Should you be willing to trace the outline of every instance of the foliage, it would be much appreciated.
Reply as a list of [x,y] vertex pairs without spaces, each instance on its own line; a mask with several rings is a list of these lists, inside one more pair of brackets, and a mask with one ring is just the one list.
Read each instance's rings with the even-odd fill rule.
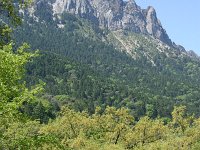
[[2,48],[2,46],[9,43],[11,39],[11,37],[10,35],[12,31],[12,29],[10,25],[11,24],[15,26],[19,25],[21,23],[21,19],[19,14],[19,10],[25,8],[30,2],[30,0],[1,0],[0,3],[0,48]]
[[[34,144],[38,145],[38,142],[42,142],[37,138],[40,138],[37,133],[39,126],[39,122],[29,122],[29,119],[23,114],[19,110],[25,103],[29,103],[37,100],[37,96],[43,89],[42,85],[35,86],[31,89],[26,88],[26,84],[22,79],[25,73],[25,69],[24,67],[26,63],[30,61],[31,58],[36,56],[36,54],[25,52],[25,48],[26,49],[30,47],[26,44],[20,47],[14,52],[12,48],[12,44],[4,45],[2,49],[0,49],[0,139],[1,137],[0,149],[12,149],[29,147]],[[34,132],[34,135],[30,134]]]
[[[198,118],[195,118],[191,121],[189,126],[186,126],[185,131],[177,130],[177,127],[170,125],[174,123],[173,120],[167,124],[164,124],[162,118],[152,119],[148,117],[143,117],[136,123],[131,115],[130,115],[128,110],[124,108],[118,109],[111,107],[106,108],[105,112],[99,113],[101,108],[97,108],[94,115],[90,116],[85,112],[76,112],[65,107],[62,110],[59,116],[53,121],[46,125],[42,127],[39,132],[42,134],[47,135],[52,134],[57,140],[63,149],[69,149],[108,149],[112,147],[116,149],[184,149],[192,149],[198,148],[199,141],[200,135],[198,131],[200,126]],[[176,107],[172,113],[177,114],[184,107]],[[183,117],[180,121],[182,121],[192,116]],[[182,113],[185,113],[184,109]]]
[[23,50],[29,47],[25,44],[19,48],[16,52],[13,52],[12,48],[12,44],[10,44],[8,45],[3,46],[3,49],[0,49],[0,85],[1,83],[0,90],[0,104],[1,116],[11,114],[12,111],[17,109],[21,106],[24,101],[28,101],[32,99],[33,99],[33,95],[37,93],[41,88],[42,87],[37,87],[31,91],[30,91],[25,87],[25,83],[21,81],[22,78],[25,72],[24,67],[25,64],[29,61],[31,57],[35,56],[35,54],[27,53]]
[[[29,44],[24,44],[15,50],[13,48],[13,43],[9,41],[9,34],[11,31],[11,27],[0,19],[0,35],[1,39],[0,44],[0,140],[0,149],[27,149],[35,145],[34,150],[42,143],[46,143],[50,137],[46,136],[46,137],[38,134],[40,124],[35,121],[30,121],[25,115],[20,112],[21,107],[26,103],[32,102],[36,100],[38,95],[43,89],[42,84],[40,84],[29,89],[26,86],[26,84],[23,78],[25,74],[25,66],[31,59],[37,55],[37,52],[33,53],[26,52],[29,48]],[[24,7],[26,5],[26,1],[20,1],[18,4],[18,1],[14,1],[0,0],[0,14],[2,19],[7,17],[7,21],[11,21],[11,25],[18,25],[21,20],[17,14],[20,8]]]

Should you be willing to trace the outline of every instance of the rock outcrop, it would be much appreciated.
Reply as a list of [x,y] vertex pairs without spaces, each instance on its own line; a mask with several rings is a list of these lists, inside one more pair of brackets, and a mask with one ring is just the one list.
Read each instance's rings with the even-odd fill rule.
[[160,22],[157,18],[155,10],[153,7],[149,7],[146,9],[142,9],[136,4],[134,0],[125,1],[121,0],[57,0],[51,5],[53,5],[53,9],[54,15],[58,15],[63,13],[66,12],[71,13],[90,20],[98,25],[103,28],[107,28],[110,30],[114,30],[114,31],[122,29],[122,30],[126,30],[138,33],[141,33],[150,35],[160,40],[169,45],[172,45],[172,43],[168,36],[166,32],[163,28]]

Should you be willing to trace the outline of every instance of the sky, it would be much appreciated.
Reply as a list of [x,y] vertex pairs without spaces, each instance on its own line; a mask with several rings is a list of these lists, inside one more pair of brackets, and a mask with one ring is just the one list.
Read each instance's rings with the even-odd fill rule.
[[192,50],[198,54],[199,56],[200,54],[200,0],[135,0],[138,6],[139,5],[142,9],[147,8],[147,6],[152,6],[155,8],[157,15],[158,18],[161,22],[163,27],[167,32],[169,36],[172,41],[179,45],[182,45],[187,50]]

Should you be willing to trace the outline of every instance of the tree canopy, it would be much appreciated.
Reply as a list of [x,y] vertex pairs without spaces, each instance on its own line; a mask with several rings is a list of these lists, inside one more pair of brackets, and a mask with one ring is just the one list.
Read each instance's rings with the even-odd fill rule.
[[9,43],[11,39],[10,32],[11,34],[12,30],[11,26],[16,26],[20,24],[21,22],[21,18],[19,12],[19,11],[28,6],[27,5],[32,1],[28,0],[1,0],[0,3],[0,47],[2,47],[4,45]]

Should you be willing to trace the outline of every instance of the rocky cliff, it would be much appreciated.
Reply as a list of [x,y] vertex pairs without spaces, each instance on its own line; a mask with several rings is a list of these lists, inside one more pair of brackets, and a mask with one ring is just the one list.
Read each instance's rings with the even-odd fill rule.
[[169,45],[172,45],[172,43],[168,36],[166,32],[163,28],[161,24],[156,15],[155,9],[153,7],[149,7],[146,9],[142,9],[136,4],[134,0],[125,1],[121,0],[55,0],[52,5],[53,7],[53,11],[54,15],[59,15],[65,12],[71,13],[90,20],[95,23],[99,25],[100,27],[109,29],[114,31],[123,29],[124,30],[133,31],[131,32],[141,33],[153,36],[155,38],[160,40]]

